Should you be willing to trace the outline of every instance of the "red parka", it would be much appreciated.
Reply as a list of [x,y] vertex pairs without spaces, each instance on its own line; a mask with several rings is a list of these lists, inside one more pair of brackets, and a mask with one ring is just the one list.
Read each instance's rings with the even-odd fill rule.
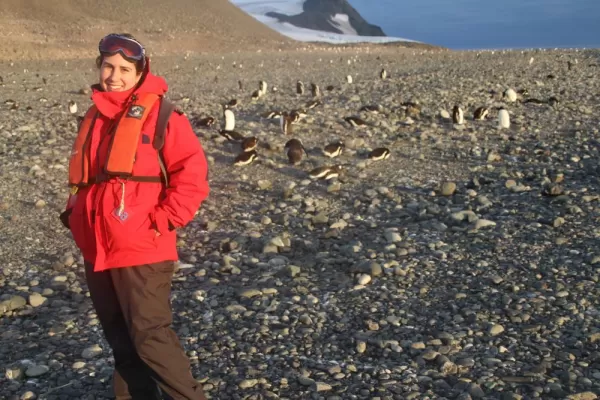
[[[175,228],[184,226],[191,221],[202,202],[209,194],[207,162],[201,145],[186,117],[175,112],[170,117],[162,152],[169,179],[169,188],[158,182],[142,182],[128,181],[116,178],[82,188],[75,195],[71,195],[68,202],[68,224],[75,242],[81,251],[84,259],[93,264],[95,271],[146,264],[178,259]],[[166,93],[168,88],[164,79],[151,74],[147,64],[142,83],[127,93],[102,91],[98,85],[92,86],[93,93],[91,98],[100,113],[95,123],[91,137],[90,160],[90,177],[98,175],[107,158],[109,139],[108,131],[111,124],[125,109],[131,93],[155,93],[161,95]],[[132,175],[149,176],[161,176],[157,153],[152,144],[158,116],[158,101],[145,121],[140,137]],[[121,203],[123,188],[127,220],[121,221],[114,213]]]

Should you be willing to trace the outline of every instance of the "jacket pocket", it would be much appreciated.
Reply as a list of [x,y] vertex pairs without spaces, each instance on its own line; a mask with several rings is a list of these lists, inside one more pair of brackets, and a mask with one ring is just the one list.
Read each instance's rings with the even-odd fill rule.
[[105,232],[105,237],[108,249],[112,252],[116,251],[139,252],[143,252],[152,251],[157,249],[156,238],[156,234],[152,226],[150,218],[150,211],[153,206],[149,206],[144,204],[126,206],[120,217],[115,210],[108,211],[103,217]]

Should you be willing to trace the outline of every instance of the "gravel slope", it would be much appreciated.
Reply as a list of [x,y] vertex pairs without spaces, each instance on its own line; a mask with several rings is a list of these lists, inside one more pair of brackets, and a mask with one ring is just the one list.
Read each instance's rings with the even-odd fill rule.
[[[194,373],[213,399],[465,399],[594,398],[600,389],[598,129],[600,121],[596,111],[600,98],[599,51],[436,52],[384,47],[237,54],[220,56],[158,57],[153,60],[154,71],[168,78],[171,96],[193,120],[212,115],[219,121],[213,128],[195,127],[210,160],[212,193],[193,222],[180,233],[181,264],[174,283],[175,327],[194,362]],[[66,105],[75,99],[82,114],[89,103],[88,95],[77,94],[95,80],[92,59],[80,61],[1,64],[0,121],[0,250],[1,264],[0,327],[0,393],[8,399],[111,399],[109,385],[112,360],[89,301],[79,254],[57,218],[66,198],[66,164],[76,124]],[[322,103],[292,128],[310,155],[298,165],[289,165],[282,149],[287,140],[277,122],[261,118],[262,113],[276,108],[290,111],[311,102],[310,82],[320,85]],[[240,146],[221,137],[221,103],[238,98],[236,131],[259,138],[258,160],[246,167],[231,166]],[[345,173],[328,182],[310,180],[307,173],[316,166],[345,163]],[[347,146],[340,158],[331,160],[320,154],[324,145],[340,138]],[[464,107],[466,123],[459,126],[444,117],[456,103]],[[498,130],[495,106],[508,109],[512,127]],[[392,151],[388,160],[372,161],[365,156],[371,149],[383,146]],[[472,121],[473,109],[489,104],[490,120]],[[501,96],[506,88],[529,90],[514,103]],[[352,129],[342,118],[360,114],[368,127]],[[250,96],[262,78],[268,83],[267,94],[253,102]],[[402,102],[420,102],[421,113],[408,116]],[[553,95],[560,101],[556,105],[524,103],[527,98],[546,100]],[[376,115],[358,111],[366,104],[380,104],[382,112]],[[303,96],[295,93],[296,80],[302,80],[308,90]],[[389,73],[385,81],[378,77],[382,67]]]

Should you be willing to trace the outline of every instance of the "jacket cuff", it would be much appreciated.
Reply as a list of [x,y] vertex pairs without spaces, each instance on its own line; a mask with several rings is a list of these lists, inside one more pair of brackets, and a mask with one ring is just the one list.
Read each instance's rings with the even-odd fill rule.
[[158,232],[162,234],[175,229],[175,228],[171,222],[168,218],[168,213],[158,207],[151,215],[151,220],[155,227]]

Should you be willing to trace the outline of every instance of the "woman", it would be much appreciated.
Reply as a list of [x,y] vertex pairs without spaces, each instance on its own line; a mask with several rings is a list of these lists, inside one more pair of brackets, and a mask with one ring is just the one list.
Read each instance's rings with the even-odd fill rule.
[[107,341],[112,348],[115,361],[113,385],[117,399],[205,399],[201,387],[192,376],[189,362],[171,326],[172,316],[169,297],[177,254],[175,229],[188,223],[208,194],[207,165],[203,150],[186,117],[179,112],[172,112],[161,100],[168,88],[164,79],[151,74],[144,47],[129,34],[111,34],[100,40],[98,60],[99,83],[92,86],[92,106],[81,123],[72,151],[69,166],[69,182],[71,190],[66,209],[61,215],[61,221],[71,230],[74,241],[83,254],[88,289]]

